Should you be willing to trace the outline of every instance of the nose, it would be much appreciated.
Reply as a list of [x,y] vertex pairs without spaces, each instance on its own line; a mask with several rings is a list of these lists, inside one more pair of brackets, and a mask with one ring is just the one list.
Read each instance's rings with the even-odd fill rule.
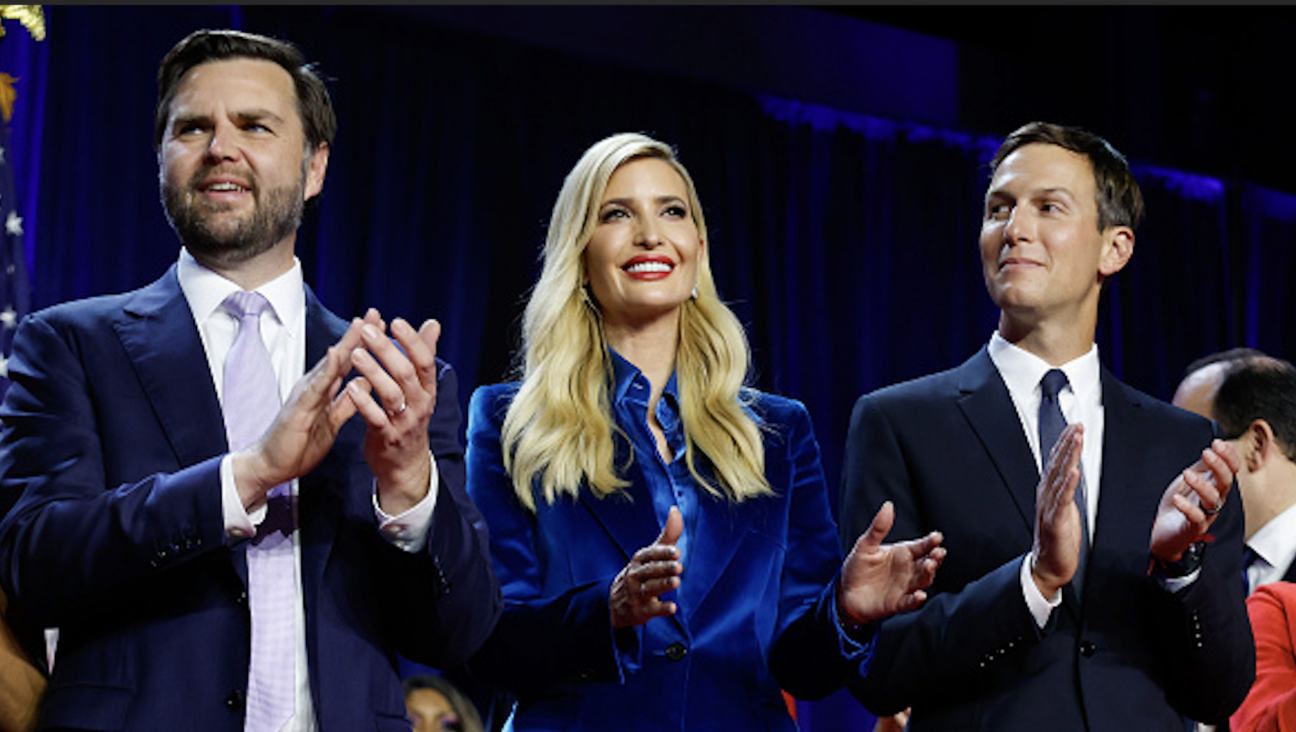
[[659,224],[654,217],[644,217],[639,219],[640,223],[637,233],[637,244],[646,248],[651,249],[655,248],[663,243],[663,240]]
[[239,155],[239,149],[234,137],[235,130],[231,125],[223,124],[217,124],[212,130],[205,154],[211,160],[216,161],[235,160]]
[[1008,243],[1029,240],[1033,231],[1029,214],[1024,207],[1014,206],[1002,229],[1004,242]]

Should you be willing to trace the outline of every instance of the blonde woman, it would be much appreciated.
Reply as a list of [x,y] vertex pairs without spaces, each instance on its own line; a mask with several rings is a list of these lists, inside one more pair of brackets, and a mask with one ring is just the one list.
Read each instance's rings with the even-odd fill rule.
[[473,668],[518,697],[509,725],[514,730],[795,730],[781,691],[805,698],[824,697],[853,674],[866,673],[875,623],[885,615],[919,605],[944,555],[939,534],[900,544],[882,545],[894,513],[886,506],[843,564],[810,418],[801,403],[743,387],[750,357],[744,331],[714,289],[704,217],[691,178],[668,146],[639,134],[618,134],[592,145],[567,177],[553,211],[540,275],[525,310],[519,382],[483,387],[471,399],[468,433],[469,492],[490,525],[491,550],[506,602],[506,612]]

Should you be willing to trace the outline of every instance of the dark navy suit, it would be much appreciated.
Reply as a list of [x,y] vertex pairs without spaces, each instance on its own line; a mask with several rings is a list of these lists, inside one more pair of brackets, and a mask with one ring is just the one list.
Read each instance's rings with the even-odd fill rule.
[[[161,279],[138,291],[59,305],[25,318],[16,334],[0,444],[0,496],[13,507],[0,526],[0,581],[30,627],[60,627],[58,650],[41,724],[44,729],[241,731],[250,642],[244,543],[227,540],[223,525],[218,463],[228,449],[218,399],[197,329],[172,267]],[[455,374],[443,363],[430,435],[441,478],[426,551],[406,554],[379,535],[372,501],[372,476],[360,452],[366,426],[358,416],[347,423],[323,463],[299,483],[299,522],[309,678],[321,732],[408,731],[396,653],[433,665],[460,664],[483,641],[499,615],[501,602],[487,554],[485,524],[465,494]],[[307,290],[306,363],[314,364],[345,330],[347,323],[327,312]]]
[[1184,730],[1182,715],[1205,721],[1223,721],[1243,699],[1254,676],[1254,651],[1240,584],[1242,503],[1235,488],[1213,527],[1214,542],[1208,549],[1197,581],[1173,595],[1148,575],[1150,530],[1164,489],[1212,440],[1212,423],[1129,388],[1104,369],[1101,375],[1105,430],[1098,511],[1081,603],[1069,584],[1044,630],[1039,629],[1025,604],[1019,578],[1022,559],[1031,550],[1038,469],[1007,388],[984,348],[960,367],[865,395],[856,404],[850,426],[843,479],[842,541],[854,541],[883,500],[894,501],[897,515],[891,538],[901,541],[940,529],[949,550],[924,607],[889,619],[879,630],[875,672],[852,686],[853,694],[875,713],[888,714],[912,706],[910,729],[1081,732]]

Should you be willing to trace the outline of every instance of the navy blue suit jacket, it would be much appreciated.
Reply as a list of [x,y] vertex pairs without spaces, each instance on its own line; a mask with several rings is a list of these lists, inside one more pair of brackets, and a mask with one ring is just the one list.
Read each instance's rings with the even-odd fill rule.
[[842,561],[812,425],[804,407],[792,400],[759,393],[752,408],[765,419],[765,473],[776,494],[734,504],[699,490],[696,525],[680,582],[691,587],[691,603],[673,615],[613,634],[608,603],[611,581],[637,550],[652,543],[661,530],[641,472],[621,442],[616,460],[629,484],[625,494],[598,499],[586,488],[577,499],[563,496],[550,506],[539,496],[537,514],[523,508],[503,467],[499,432],[516,383],[478,388],[470,402],[468,426],[469,492],[491,525],[491,549],[505,599],[505,611],[494,634],[473,662],[473,669],[519,697],[514,729],[527,731],[620,730],[795,730],[780,689],[805,698],[821,697],[841,687],[846,678],[868,669],[868,650],[843,643],[835,618],[835,580]]
[[[0,439],[0,494],[12,508],[0,526],[0,581],[29,627],[60,627],[58,650],[41,723],[43,729],[241,731],[250,642],[244,546],[225,538],[217,464],[228,449],[218,400],[198,332],[172,267],[161,279],[138,291],[59,305],[25,318],[16,334]],[[465,494],[455,374],[443,364],[430,432],[441,481],[426,551],[412,555],[392,546],[377,531],[372,499],[372,477],[360,450],[366,427],[358,415],[346,424],[322,464],[299,482],[299,514],[307,651],[312,695],[321,731],[409,730],[395,654],[433,665],[461,664],[489,634],[502,606],[489,558],[484,522]],[[348,325],[327,312],[307,290],[306,363],[315,363]]]
[[1042,632],[1026,608],[1018,575],[1023,558],[1031,550],[1038,469],[1004,382],[984,348],[960,367],[865,395],[856,404],[851,421],[843,477],[842,541],[853,542],[884,499],[894,501],[898,515],[891,540],[914,538],[934,529],[944,532],[948,554],[924,607],[889,619],[879,631],[875,671],[851,690],[874,713],[887,714],[912,706],[911,730],[1183,731],[1182,715],[1209,722],[1222,722],[1244,698],[1254,676],[1254,652],[1240,581],[1242,506],[1235,487],[1213,527],[1214,542],[1207,550],[1199,578],[1188,588],[1172,595],[1148,575],[1150,530],[1163,490],[1212,441],[1212,423],[1129,388],[1104,369],[1101,376],[1105,426],[1099,508],[1080,602],[1070,585]]

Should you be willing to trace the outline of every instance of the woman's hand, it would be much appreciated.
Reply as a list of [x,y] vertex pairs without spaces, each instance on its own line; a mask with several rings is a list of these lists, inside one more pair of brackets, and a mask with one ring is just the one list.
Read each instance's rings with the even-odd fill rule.
[[843,565],[838,595],[839,609],[845,612],[846,619],[856,624],[866,624],[895,613],[915,608],[926,599],[925,588],[930,586],[946,552],[940,545],[943,539],[939,532],[933,532],[920,539],[887,544],[882,543],[894,523],[894,507],[888,500],[880,508],[867,531],[861,535]]
[[613,629],[642,625],[652,618],[675,614],[677,607],[675,603],[661,600],[661,595],[678,587],[683,568],[679,558],[679,550],[675,545],[683,531],[683,518],[677,507],[671,507],[665,527],[652,544],[636,551],[631,560],[617,575],[611,584],[609,603]]

